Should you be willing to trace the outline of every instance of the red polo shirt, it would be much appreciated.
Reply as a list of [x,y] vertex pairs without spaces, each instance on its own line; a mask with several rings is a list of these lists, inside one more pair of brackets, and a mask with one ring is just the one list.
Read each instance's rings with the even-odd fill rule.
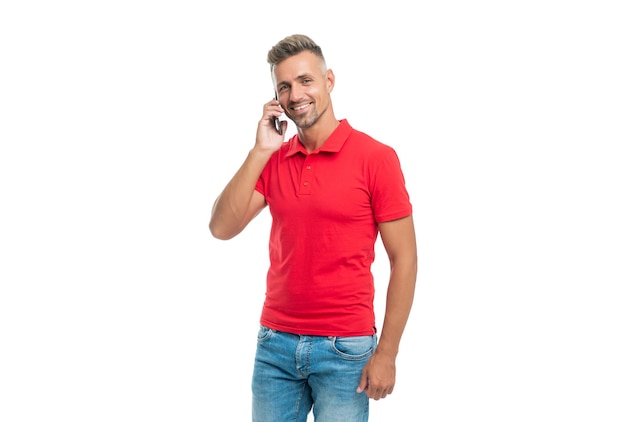
[[374,311],[374,280],[370,269],[374,258],[374,247],[378,234],[377,223],[410,216],[412,209],[398,157],[392,148],[351,127],[346,120],[341,120],[338,127],[318,150],[308,154],[296,135],[283,145],[270,159],[257,182],[256,190],[265,196],[272,218],[269,246],[270,267],[267,276],[266,295],[260,323],[276,330],[299,334],[334,336],[372,335],[376,331]]

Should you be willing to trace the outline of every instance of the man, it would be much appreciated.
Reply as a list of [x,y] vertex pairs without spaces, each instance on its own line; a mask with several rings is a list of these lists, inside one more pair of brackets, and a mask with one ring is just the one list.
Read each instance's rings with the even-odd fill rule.
[[[412,306],[417,272],[417,255],[412,210],[398,158],[393,149],[352,128],[345,119],[335,118],[330,94],[336,81],[333,71],[327,67],[320,47],[305,35],[291,35],[276,44],[268,54],[277,96],[263,106],[263,115],[258,124],[255,144],[242,165],[214,203],[209,227],[214,237],[225,240],[236,236],[267,205],[272,216],[269,248],[270,266],[266,279],[266,296],[261,316],[253,376],[253,422],[306,421],[311,408],[317,422],[368,421],[369,399],[378,400],[393,392],[396,374],[395,363],[400,341]],[[379,339],[374,316],[374,281],[370,268],[374,258],[374,246],[379,232],[391,265],[385,315]],[[283,113],[295,123],[298,133],[286,142],[273,121]],[[288,122],[282,121],[280,129],[284,134]]]

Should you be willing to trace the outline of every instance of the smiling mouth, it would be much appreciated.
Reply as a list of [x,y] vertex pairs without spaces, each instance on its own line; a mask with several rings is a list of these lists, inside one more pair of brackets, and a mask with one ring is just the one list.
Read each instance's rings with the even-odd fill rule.
[[308,103],[301,105],[292,107],[293,110],[297,112],[298,111],[302,110],[306,108],[311,104],[309,103]]

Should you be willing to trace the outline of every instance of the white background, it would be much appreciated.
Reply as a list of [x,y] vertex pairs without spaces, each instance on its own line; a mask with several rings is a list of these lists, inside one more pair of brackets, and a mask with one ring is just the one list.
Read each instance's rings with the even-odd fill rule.
[[[252,148],[262,106],[273,94],[266,54],[272,45],[291,33],[306,33],[320,44],[337,79],[333,97],[337,116],[397,149],[415,210],[420,264],[414,308],[401,345],[396,389],[389,398],[371,404],[371,421],[626,421],[625,197],[626,17],[615,1],[398,1],[228,2],[127,0],[123,1],[5,1],[0,9],[0,421],[247,421],[250,413],[250,379],[267,262],[268,211],[264,211],[238,238],[225,242],[212,238],[207,228],[212,202]],[[382,321],[388,263],[382,249],[375,264],[378,320]]]

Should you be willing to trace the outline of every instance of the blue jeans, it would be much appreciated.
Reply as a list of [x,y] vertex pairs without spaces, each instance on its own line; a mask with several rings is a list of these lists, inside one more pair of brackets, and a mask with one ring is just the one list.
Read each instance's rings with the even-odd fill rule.
[[312,408],[316,422],[367,422],[369,413],[369,399],[365,393],[356,393],[363,367],[375,351],[377,343],[377,335],[350,337],[336,337],[296,335],[278,331],[261,326],[258,335],[252,383],[253,402],[252,404],[253,422],[305,422]]

